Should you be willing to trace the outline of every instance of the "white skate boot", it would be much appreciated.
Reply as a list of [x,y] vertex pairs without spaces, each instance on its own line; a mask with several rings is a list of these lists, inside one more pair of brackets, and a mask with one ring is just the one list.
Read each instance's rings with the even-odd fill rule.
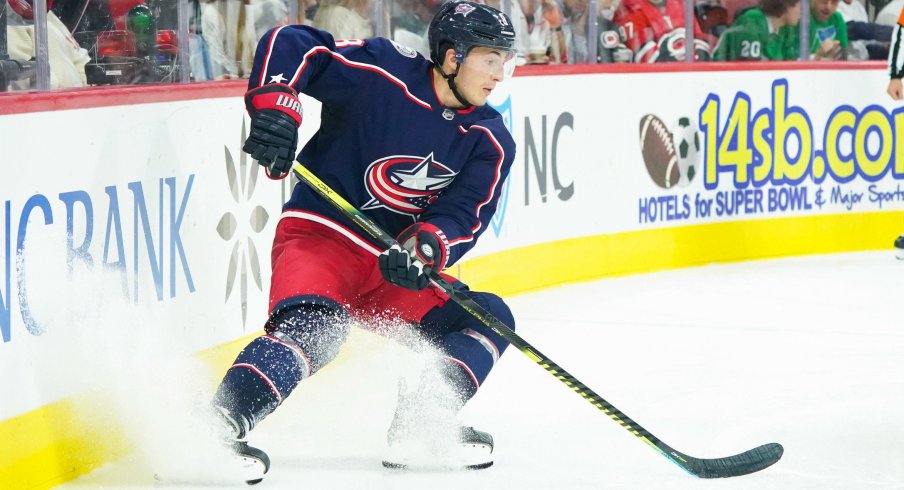
[[226,409],[219,407],[213,407],[219,423],[222,427],[223,443],[229,455],[234,457],[235,461],[231,465],[236,472],[238,478],[243,479],[249,485],[260,483],[269,469],[270,463],[268,455],[262,450],[249,445],[245,438],[246,430],[243,424],[233,418]]
[[432,470],[441,469],[483,469],[492,465],[493,439],[490,434],[456,423],[455,414],[461,406],[460,400],[445,393],[439,393],[435,390],[420,390],[414,393],[404,393],[404,383],[401,383],[397,410],[387,435],[388,450],[383,460],[383,467],[398,469]]

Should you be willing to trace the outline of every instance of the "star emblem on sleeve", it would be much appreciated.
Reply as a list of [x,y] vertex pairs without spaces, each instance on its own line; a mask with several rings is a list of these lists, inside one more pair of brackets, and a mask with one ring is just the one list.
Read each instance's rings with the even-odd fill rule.
[[270,82],[268,83],[282,83],[288,80],[283,76],[283,73],[279,73],[270,77]]

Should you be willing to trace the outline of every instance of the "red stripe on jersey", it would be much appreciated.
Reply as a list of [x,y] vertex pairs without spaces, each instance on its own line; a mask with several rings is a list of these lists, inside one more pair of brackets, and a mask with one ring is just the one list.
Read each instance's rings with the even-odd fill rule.
[[468,235],[470,236],[462,237],[453,240],[449,240],[449,242],[450,246],[457,245],[461,243],[463,243],[473,241],[473,235]]
[[486,199],[479,203],[476,208],[474,213],[477,218],[477,223],[471,230],[472,234],[480,230],[482,226],[479,215],[482,208],[491,201],[498,185],[500,184],[501,172],[501,168],[503,164],[505,156],[504,150],[490,130],[484,126],[472,125],[468,130],[476,128],[486,133],[499,153],[499,158],[495,167],[495,171],[494,180]]
[[294,87],[306,65],[310,56],[322,52],[330,55],[345,65],[351,67],[375,72],[383,76],[399,87],[403,89],[407,97],[419,105],[431,111],[433,106],[413,95],[409,90],[406,84],[385,70],[377,66],[369,64],[352,61],[324,46],[316,46],[305,54],[301,63],[289,83],[289,85]]
[[325,217],[311,212],[296,210],[287,210],[282,213],[282,218],[297,218],[315,222],[328,227],[341,234],[357,245],[374,255],[378,256],[383,252],[344,226]]
[[258,86],[261,86],[265,84],[266,76],[270,59],[272,55],[273,48],[275,43],[276,35],[286,26],[280,26],[279,28],[275,29],[271,35],[270,39],[268,43],[268,48],[267,53],[265,57]]

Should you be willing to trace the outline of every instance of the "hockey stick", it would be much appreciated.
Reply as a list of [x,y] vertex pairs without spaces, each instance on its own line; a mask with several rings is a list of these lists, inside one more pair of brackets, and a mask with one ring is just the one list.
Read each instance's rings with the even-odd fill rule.
[[[783,447],[777,443],[769,443],[732,456],[720,458],[696,458],[677,451],[652,434],[544,355],[463,292],[456,289],[435,271],[428,271],[429,278],[435,286],[463,308],[543,368],[631,433],[690,474],[702,478],[720,478],[738,476],[756,472],[774,464],[782,457]],[[292,168],[298,178],[317,192],[369,234],[388,248],[396,243],[394,238],[381,229],[376,223],[346,200],[297,161]]]

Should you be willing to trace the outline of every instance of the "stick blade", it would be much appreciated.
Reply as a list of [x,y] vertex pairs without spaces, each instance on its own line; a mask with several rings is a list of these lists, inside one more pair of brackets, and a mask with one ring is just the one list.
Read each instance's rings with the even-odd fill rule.
[[756,472],[775,464],[782,457],[784,450],[782,445],[777,443],[769,443],[749,450],[739,454],[722,458],[706,459],[696,458],[681,454],[682,459],[686,461],[682,466],[690,473],[701,478],[724,478],[744,475]]

